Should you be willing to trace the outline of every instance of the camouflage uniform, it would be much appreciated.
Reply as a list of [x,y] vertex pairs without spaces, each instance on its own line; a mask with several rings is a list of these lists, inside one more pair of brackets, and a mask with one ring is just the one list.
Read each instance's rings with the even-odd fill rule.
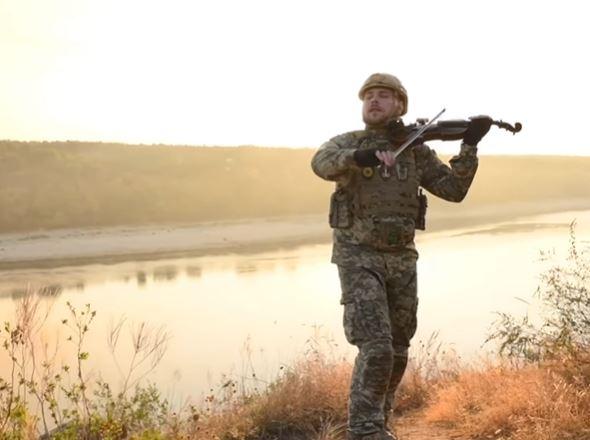
[[408,348],[416,329],[416,314],[418,306],[416,264],[418,256],[414,243],[414,235],[419,207],[418,192],[420,187],[445,200],[459,202],[464,198],[471,184],[478,165],[477,148],[462,143],[460,153],[450,160],[450,167],[442,162],[433,150],[423,144],[408,149],[398,157],[389,178],[381,167],[359,168],[352,156],[355,150],[389,143],[386,130],[368,129],[342,134],[323,144],[312,159],[312,169],[319,177],[336,183],[336,190],[331,200],[330,223],[333,228],[333,245],[332,262],[338,265],[342,291],[341,302],[344,306],[344,327],[347,340],[358,347],[359,351],[355,361],[349,399],[349,431],[357,435],[379,432],[385,428],[395,392],[406,368]]

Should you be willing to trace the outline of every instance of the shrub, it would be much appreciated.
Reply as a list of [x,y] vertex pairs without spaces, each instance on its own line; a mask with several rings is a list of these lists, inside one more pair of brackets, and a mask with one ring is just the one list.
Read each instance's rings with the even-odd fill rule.
[[[8,357],[9,378],[0,378],[0,439],[32,439],[41,438],[64,439],[119,439],[126,438],[159,439],[167,431],[173,432],[178,424],[172,415],[168,403],[152,385],[143,386],[140,382],[146,372],[155,367],[163,355],[168,337],[163,330],[153,330],[141,323],[132,333],[132,360],[127,370],[123,370],[124,384],[121,390],[114,392],[109,384],[99,381],[92,383],[85,374],[85,364],[91,355],[85,348],[85,338],[97,313],[87,304],[79,309],[68,302],[68,316],[61,320],[61,324],[68,329],[69,335],[65,341],[74,345],[74,361],[70,364],[57,365],[55,358],[60,341],[56,342],[55,353],[51,355],[39,336],[51,309],[41,310],[42,299],[47,292],[27,292],[18,303],[15,324],[6,322],[1,333],[3,348]],[[114,351],[123,322],[120,322],[111,333],[110,341]]]
[[500,342],[499,353],[510,358],[518,358],[527,361],[540,361],[554,357],[564,353],[571,355],[582,352],[587,352],[590,348],[590,262],[587,249],[581,249],[576,240],[575,221],[570,226],[569,249],[564,263],[554,263],[555,253],[542,253],[543,260],[554,264],[541,275],[541,285],[537,288],[536,298],[540,303],[541,317],[538,325],[528,316],[518,318],[506,313],[500,313],[500,318],[495,324],[495,330],[488,336],[488,341],[496,340]]

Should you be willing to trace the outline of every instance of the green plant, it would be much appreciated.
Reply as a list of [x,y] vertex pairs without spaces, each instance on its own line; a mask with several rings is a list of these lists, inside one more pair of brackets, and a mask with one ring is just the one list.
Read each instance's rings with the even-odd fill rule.
[[[153,440],[166,438],[165,432],[180,432],[180,420],[153,384],[143,385],[142,380],[161,360],[167,347],[168,335],[163,329],[154,330],[144,323],[131,330],[131,361],[126,370],[120,369],[124,384],[114,392],[110,384],[100,380],[92,381],[85,373],[85,364],[92,354],[85,348],[85,340],[97,313],[87,304],[80,308],[67,301],[68,317],[61,320],[61,324],[70,331],[65,341],[74,345],[73,367],[67,364],[57,365],[56,356],[63,341],[57,341],[52,350],[38,336],[48,317],[51,307],[44,311],[40,310],[44,295],[30,291],[17,303],[15,324],[5,323],[1,333],[2,346],[8,357],[8,378],[0,378],[0,439],[31,439],[39,437],[49,439],[120,439],[127,438]],[[120,321],[113,341],[113,332],[109,337],[109,344],[115,349],[124,322]],[[148,368],[140,369],[146,363]]]
[[499,313],[499,320],[495,322],[493,331],[486,341],[498,340],[500,354],[515,359],[523,359],[527,361],[539,361],[565,353],[571,354],[590,349],[590,261],[587,249],[580,248],[575,232],[575,221],[570,224],[569,248],[564,262],[555,262],[555,253],[542,253],[542,259],[552,264],[549,268],[541,274],[541,284],[538,288],[535,296],[540,304],[541,315],[538,323],[527,315],[519,318],[506,313]]

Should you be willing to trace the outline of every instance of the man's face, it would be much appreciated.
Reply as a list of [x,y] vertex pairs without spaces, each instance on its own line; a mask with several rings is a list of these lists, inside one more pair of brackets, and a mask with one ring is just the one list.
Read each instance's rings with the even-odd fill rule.
[[401,113],[402,109],[402,103],[395,92],[387,88],[375,87],[367,90],[363,97],[363,121],[369,126],[383,126],[393,119],[397,119]]

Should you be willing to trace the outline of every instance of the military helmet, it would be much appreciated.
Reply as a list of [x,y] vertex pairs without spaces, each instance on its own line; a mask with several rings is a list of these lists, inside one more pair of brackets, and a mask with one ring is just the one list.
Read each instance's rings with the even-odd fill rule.
[[383,73],[375,73],[370,75],[364,83],[359,91],[359,98],[362,100],[366,91],[371,88],[376,87],[381,87],[390,89],[397,93],[402,102],[403,106],[402,111],[400,116],[404,115],[407,111],[408,103],[408,98],[406,90],[399,79],[391,74]]

